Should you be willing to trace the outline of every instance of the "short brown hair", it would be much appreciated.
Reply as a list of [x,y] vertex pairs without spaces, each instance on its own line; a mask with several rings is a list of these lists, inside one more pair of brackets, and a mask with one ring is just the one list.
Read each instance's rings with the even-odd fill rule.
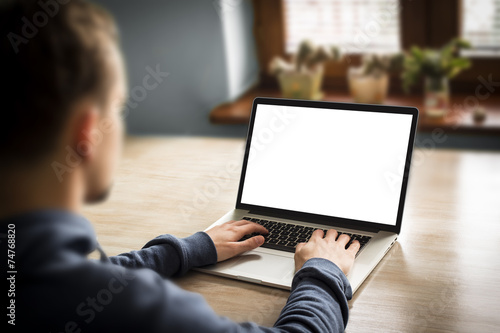
[[19,0],[15,1],[4,1],[0,6],[1,56],[1,93],[0,147],[1,165],[9,161],[15,163],[33,161],[52,151],[55,147],[71,108],[79,99],[89,96],[104,97],[109,90],[111,71],[107,54],[110,45],[117,42],[117,33],[114,22],[110,15],[100,7],[83,0]]

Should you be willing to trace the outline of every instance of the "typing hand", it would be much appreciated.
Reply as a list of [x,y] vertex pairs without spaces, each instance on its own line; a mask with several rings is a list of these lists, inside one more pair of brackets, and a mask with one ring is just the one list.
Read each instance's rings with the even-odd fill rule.
[[325,239],[323,237],[325,233],[321,230],[314,231],[308,243],[299,243],[296,248],[295,257],[295,270],[298,271],[308,259],[315,258],[323,258],[331,261],[334,263],[347,275],[351,268],[354,262],[355,256],[360,247],[360,243],[356,240],[352,242],[350,246],[346,249],[344,248],[351,238],[344,234],[340,235],[336,241],[337,231],[332,229],[327,232]]
[[206,232],[211,238],[215,245],[217,252],[218,262],[228,259],[258,247],[264,243],[264,237],[261,235],[255,236],[243,241],[237,242],[246,235],[253,233],[267,234],[268,232],[264,227],[256,223],[244,220],[238,221],[230,221],[214,227]]

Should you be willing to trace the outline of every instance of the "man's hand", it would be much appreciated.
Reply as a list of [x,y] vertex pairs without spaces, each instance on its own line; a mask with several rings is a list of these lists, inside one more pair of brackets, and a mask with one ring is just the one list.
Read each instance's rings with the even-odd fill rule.
[[260,235],[252,237],[242,242],[237,242],[244,236],[255,232],[257,233],[266,234],[269,232],[264,227],[256,223],[244,220],[238,221],[230,221],[214,227],[205,232],[210,236],[216,247],[218,262],[225,260],[258,247],[264,243],[264,237]]
[[360,247],[360,243],[356,240],[351,243],[347,250],[344,248],[349,241],[350,237],[342,233],[336,241],[337,235],[337,231],[332,229],[327,232],[325,239],[323,237],[325,233],[321,230],[314,231],[308,243],[299,243],[296,248],[295,257],[295,270],[298,271],[308,259],[315,258],[323,258],[331,261],[334,263],[347,275],[352,267],[356,254]]

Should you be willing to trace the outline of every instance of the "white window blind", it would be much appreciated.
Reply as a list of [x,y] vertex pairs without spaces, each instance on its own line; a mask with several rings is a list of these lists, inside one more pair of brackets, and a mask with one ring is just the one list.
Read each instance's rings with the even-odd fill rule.
[[500,56],[500,0],[462,0],[462,37],[472,43],[473,50],[463,50],[462,54],[466,56]]
[[392,53],[400,51],[400,30],[399,17],[400,9],[398,0],[284,0],[285,36],[285,45],[287,53],[295,52],[300,42],[304,39],[308,39],[319,45],[334,45],[340,48],[344,53]]

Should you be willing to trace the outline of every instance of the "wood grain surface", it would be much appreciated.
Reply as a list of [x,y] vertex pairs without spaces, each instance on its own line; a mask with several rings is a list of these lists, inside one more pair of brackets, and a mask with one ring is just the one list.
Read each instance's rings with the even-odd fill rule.
[[[499,332],[500,326],[500,153],[416,149],[401,234],[398,241],[357,292],[350,302],[350,316],[347,332]],[[85,207],[84,213],[94,224],[99,241],[109,256],[141,248],[146,242],[160,234],[168,233],[183,237],[204,229],[233,207],[235,202],[245,141],[238,139],[171,137],[134,137],[127,139],[122,163],[117,173],[114,188],[109,200],[102,204]],[[217,313],[237,321],[253,321],[271,327],[289,296],[289,292],[195,272],[174,281],[187,290],[201,293]]]

